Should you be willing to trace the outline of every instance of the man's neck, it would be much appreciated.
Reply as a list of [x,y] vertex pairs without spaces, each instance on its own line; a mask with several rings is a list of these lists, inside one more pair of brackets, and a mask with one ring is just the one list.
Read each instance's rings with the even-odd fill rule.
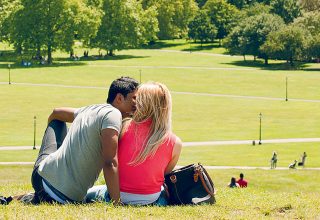
[[119,107],[119,105],[118,105],[114,102],[108,104],[112,105],[114,108],[115,108],[119,110],[121,112],[122,118],[128,117],[128,114],[121,111]]

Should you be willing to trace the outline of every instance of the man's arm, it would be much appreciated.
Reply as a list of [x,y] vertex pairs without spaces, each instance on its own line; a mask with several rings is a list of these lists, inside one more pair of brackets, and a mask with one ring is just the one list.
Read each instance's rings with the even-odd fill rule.
[[65,122],[73,122],[74,118],[74,113],[76,109],[74,108],[64,107],[60,107],[62,108],[55,108],[50,115],[48,119],[48,124],[53,120],[59,120]]
[[117,158],[118,138],[118,132],[113,129],[107,128],[102,130],[101,134],[102,150],[102,155],[104,160],[103,169],[104,176],[105,180],[111,200],[115,202],[117,205],[120,201],[120,189],[119,185],[118,162]]

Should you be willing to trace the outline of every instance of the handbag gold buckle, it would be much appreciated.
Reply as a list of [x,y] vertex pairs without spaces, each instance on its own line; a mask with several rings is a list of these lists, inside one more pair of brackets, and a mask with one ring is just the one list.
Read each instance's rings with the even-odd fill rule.
[[176,183],[177,181],[176,175],[172,175],[171,174],[170,179],[172,183]]

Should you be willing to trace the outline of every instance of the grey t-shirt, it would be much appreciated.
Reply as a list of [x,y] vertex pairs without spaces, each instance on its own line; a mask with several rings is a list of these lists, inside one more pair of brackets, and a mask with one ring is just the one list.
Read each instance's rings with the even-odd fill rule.
[[93,186],[101,171],[102,170],[103,160],[101,153],[102,147],[100,137],[101,139],[101,130],[108,128],[113,129],[119,132],[121,128],[122,117],[120,111],[109,104],[98,104],[80,108],[75,111],[75,118],[60,148],[55,152],[46,157],[40,164],[38,171],[41,176],[46,180],[56,189],[71,199],[77,201],[82,201],[84,198],[88,189]]

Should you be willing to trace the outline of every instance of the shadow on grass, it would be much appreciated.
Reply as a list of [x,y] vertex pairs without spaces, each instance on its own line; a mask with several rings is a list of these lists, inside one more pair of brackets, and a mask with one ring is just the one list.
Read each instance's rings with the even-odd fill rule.
[[[107,56],[109,55],[104,56],[92,55],[93,56],[85,57],[81,57],[79,61],[90,61],[111,60],[119,60],[134,59],[147,58],[150,56],[143,56],[125,55],[121,55]],[[56,61],[70,61],[70,58],[57,58]]]
[[255,60],[257,61],[250,60],[252,61],[248,60],[244,61],[245,60],[237,60],[239,61],[234,61],[226,63],[222,63],[232,65],[244,67],[252,67],[259,68],[265,70],[294,70],[313,71],[319,71],[320,69],[318,68],[309,68],[307,67],[311,65],[309,63],[297,62],[295,62],[293,66],[286,62],[285,61],[280,63],[273,63],[266,65],[263,60]]
[[[75,60],[70,58],[54,58],[52,64],[41,64],[39,60],[35,60],[30,58],[32,56],[18,56],[12,51],[4,51],[0,57],[0,69],[9,69],[8,64],[10,63],[11,64],[11,68],[20,69],[34,68],[49,67],[59,67],[80,66],[87,65],[86,61],[118,60],[134,59],[141,58],[145,58],[149,56],[141,56],[125,55],[105,56],[101,56],[95,55],[87,57],[80,57],[79,60]],[[22,64],[24,60],[25,64]]]
[[320,68],[311,68],[313,67],[310,68],[306,67],[306,68],[302,70],[307,71],[311,71],[320,72]]
[[173,47],[181,45],[183,45],[183,43],[176,43],[168,42],[158,41],[160,42],[154,42],[147,44],[149,45],[144,45],[139,49],[161,49]]
[[[19,62],[11,62],[11,69],[26,69],[35,68],[58,67],[63,67],[80,66],[87,65],[86,63],[82,62],[55,62],[49,65],[47,64],[41,64],[38,62],[32,62],[31,60],[31,65],[29,66],[25,66],[23,65]],[[0,69],[8,69],[8,64],[5,64],[1,63],[0,65]]]
[[201,46],[201,42],[197,42],[185,40],[185,41],[176,42],[172,41],[159,41],[150,43],[147,45],[142,46],[140,49],[164,49],[179,46],[184,48],[178,50],[189,52],[195,52],[205,50],[210,50],[216,48],[220,48],[219,43],[218,41],[210,42],[204,42]]
[[216,48],[220,48],[220,46],[219,45],[214,43],[210,44],[205,44],[201,46],[201,44],[197,43],[191,43],[191,45],[189,45],[189,48],[182,49],[182,51],[188,51],[195,52],[205,50],[210,50]]

